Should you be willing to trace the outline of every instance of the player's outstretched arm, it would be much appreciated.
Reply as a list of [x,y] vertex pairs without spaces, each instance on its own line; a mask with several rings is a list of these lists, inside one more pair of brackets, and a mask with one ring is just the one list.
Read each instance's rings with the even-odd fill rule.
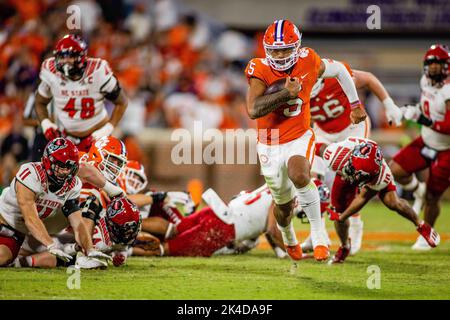
[[247,104],[247,111],[250,118],[255,119],[265,116],[290,100],[297,97],[301,87],[298,78],[286,78],[285,88],[272,94],[264,95],[266,88],[264,82],[256,78],[250,78],[250,83],[246,98]]
[[111,198],[125,193],[120,187],[116,186],[107,180],[99,170],[92,165],[87,163],[80,162],[79,170],[77,175],[83,183],[86,182],[100,189],[103,189],[107,194]]
[[383,104],[385,108],[386,116],[390,124],[394,123],[397,127],[401,125],[402,117],[402,113],[400,109],[394,102],[383,85],[377,77],[373,74],[369,72],[357,70],[353,70],[354,81],[357,89],[366,88],[370,90]]
[[111,115],[110,123],[115,127],[115,125],[116,127],[123,116],[123,115],[128,105],[128,99],[123,89],[121,89],[119,94],[117,98],[113,101],[112,101],[115,105],[115,107]]
[[359,194],[355,197],[351,203],[344,212],[340,215],[339,220],[341,222],[343,222],[353,215],[359,212],[378,192],[374,190],[364,187]]
[[46,230],[45,226],[39,217],[35,202],[36,195],[34,192],[18,181],[17,180],[16,186],[17,198],[18,204],[22,213],[24,220],[26,226],[34,238],[47,247],[53,244],[53,240]]
[[76,241],[80,246],[86,254],[93,248],[91,233],[89,233],[88,229],[83,220],[81,210],[71,213],[68,217],[69,222],[74,232]]
[[50,141],[62,135],[55,123],[51,121],[48,113],[47,106],[53,98],[48,98],[40,94],[38,89],[35,96],[35,108],[37,116],[43,132],[47,140]]
[[337,61],[330,59],[322,59],[321,62],[319,72],[319,77],[328,78],[336,78],[339,82],[350,103],[352,111],[350,115],[351,119],[353,123],[358,123],[366,119],[367,115],[360,103],[355,84],[350,74],[343,64]]

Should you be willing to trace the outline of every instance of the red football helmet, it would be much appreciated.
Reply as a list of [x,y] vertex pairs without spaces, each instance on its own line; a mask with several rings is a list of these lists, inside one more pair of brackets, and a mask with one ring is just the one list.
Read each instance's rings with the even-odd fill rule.
[[111,240],[116,244],[120,244],[129,245],[133,243],[137,236],[140,230],[141,222],[140,212],[136,205],[128,199],[124,197],[114,198],[107,206],[106,215],[106,223]]
[[127,194],[136,194],[142,191],[147,186],[148,182],[147,177],[145,173],[144,166],[140,162],[133,160],[129,160],[127,163],[125,168],[121,176],[121,179],[124,180]]
[[[424,57],[423,63],[424,65],[424,72],[427,77],[437,82],[441,82],[446,79],[450,72],[449,67],[450,69],[450,53],[449,48],[445,45],[438,44],[434,44],[429,48]],[[437,73],[431,72],[429,65],[433,63],[437,63],[441,65],[441,70]]]
[[275,70],[282,71],[289,69],[298,61],[301,42],[301,34],[296,26],[290,20],[276,20],[266,29],[263,40],[263,44],[269,65]]
[[342,171],[344,178],[352,183],[356,183],[361,186],[362,185],[369,182],[378,177],[379,173],[380,173],[383,161],[383,156],[381,150],[375,142],[363,142],[356,146],[355,147],[348,161],[343,168]]
[[65,36],[58,41],[53,52],[55,57],[56,69],[67,77],[74,78],[81,77],[83,73],[86,66],[87,52],[87,43],[79,36],[70,34]]
[[79,153],[77,148],[70,140],[63,138],[56,138],[48,143],[45,148],[43,153],[42,160],[41,160],[48,178],[51,183],[57,186],[63,186],[66,181],[69,181],[75,177],[78,171],[79,165]]

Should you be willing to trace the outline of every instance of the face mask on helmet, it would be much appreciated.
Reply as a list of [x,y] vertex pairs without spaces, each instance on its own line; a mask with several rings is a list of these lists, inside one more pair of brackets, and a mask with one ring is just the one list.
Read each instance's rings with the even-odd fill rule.
[[284,71],[289,69],[298,61],[301,43],[301,35],[297,27],[293,23],[288,20],[277,20],[267,28],[264,36],[263,43],[266,55],[266,58],[270,66],[277,71]]
[[423,59],[424,73],[427,77],[436,82],[440,83],[444,81],[447,77],[450,72],[449,68],[450,66],[450,55],[448,47],[446,45],[438,44],[433,44],[427,51]]
[[106,214],[106,223],[111,240],[116,244],[131,245],[135,240],[140,230],[141,220],[139,211],[135,204],[125,198],[114,199],[108,206]]
[[99,165],[98,164],[98,169],[102,172],[107,180],[111,182],[116,182],[118,176],[120,175],[126,164],[126,160],[121,157],[103,150],[99,151],[102,153],[103,159]]
[[58,138],[49,142],[45,148],[42,158],[42,162],[49,181],[52,187],[56,187],[59,188],[63,186],[65,182],[75,177],[78,171],[78,150],[71,142],[63,138]]
[[300,45],[299,43],[291,46],[281,46],[277,47],[269,46],[265,46],[266,56],[272,68],[279,71],[284,71],[292,67],[298,60],[298,52]]
[[86,66],[86,62],[87,46],[83,39],[79,36],[75,35],[67,35],[60,39],[57,43],[54,52],[56,69],[63,74],[68,78],[73,79],[77,79],[81,77],[84,72]]
[[146,176],[139,171],[131,168],[126,167],[124,173],[127,192],[130,194],[136,194],[144,190],[148,183]]
[[441,82],[446,79],[448,73],[444,71],[447,67],[448,69],[448,64],[443,60],[436,59],[432,58],[434,59],[428,59],[424,61],[424,72],[426,76],[433,80],[437,82]]

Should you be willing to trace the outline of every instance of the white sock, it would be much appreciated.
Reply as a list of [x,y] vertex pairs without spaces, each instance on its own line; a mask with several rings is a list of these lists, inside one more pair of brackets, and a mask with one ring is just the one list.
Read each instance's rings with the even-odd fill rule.
[[327,229],[326,228],[325,217],[322,217],[322,219],[323,235],[327,245],[329,246],[331,245],[331,241],[328,235]]
[[415,190],[418,186],[419,181],[418,180],[415,174],[412,174],[412,181],[405,185],[401,184],[401,187],[406,191],[411,191]]
[[288,226],[284,227],[280,226],[277,222],[277,226],[280,231],[282,235],[284,245],[293,246],[298,244],[295,231],[292,220]]
[[314,248],[318,245],[327,245],[324,235],[325,232],[320,210],[320,198],[317,187],[314,182],[310,181],[309,184],[302,188],[296,189],[297,196],[301,206],[307,216],[310,223],[310,232],[312,243]]
[[360,215],[354,215],[349,218],[350,220],[350,224],[353,225],[358,225],[362,222],[361,217]]

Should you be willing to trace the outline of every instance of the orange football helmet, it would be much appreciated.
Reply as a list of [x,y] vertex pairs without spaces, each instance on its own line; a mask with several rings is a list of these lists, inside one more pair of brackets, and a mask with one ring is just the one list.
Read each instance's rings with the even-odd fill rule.
[[124,182],[126,189],[127,194],[136,194],[142,191],[147,186],[148,182],[144,167],[140,162],[133,160],[129,160],[126,165],[124,170],[120,177],[120,179]]
[[288,69],[294,65],[298,61],[301,44],[301,34],[296,26],[290,20],[276,20],[267,28],[264,35],[263,42],[267,60],[272,68],[278,71],[283,71]]
[[105,136],[93,143],[88,152],[84,157],[84,161],[93,165],[101,171],[107,180],[114,183],[123,170],[127,162],[127,152],[124,143],[120,140],[112,136]]

